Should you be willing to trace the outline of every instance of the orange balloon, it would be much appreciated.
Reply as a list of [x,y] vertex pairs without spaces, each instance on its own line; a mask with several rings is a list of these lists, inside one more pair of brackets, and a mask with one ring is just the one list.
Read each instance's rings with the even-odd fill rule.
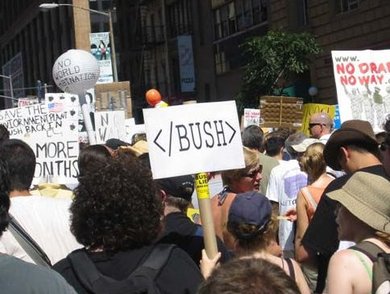
[[147,103],[152,106],[154,106],[160,102],[162,98],[160,92],[155,89],[151,89],[147,91],[145,95]]

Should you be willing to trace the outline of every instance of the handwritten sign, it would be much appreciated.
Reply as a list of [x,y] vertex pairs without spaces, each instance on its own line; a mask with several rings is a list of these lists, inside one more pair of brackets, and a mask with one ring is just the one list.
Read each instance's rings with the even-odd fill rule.
[[19,108],[8,109],[0,111],[0,123],[4,124],[9,130],[11,138],[16,138],[25,141],[33,150],[37,159],[33,184],[45,181],[49,178],[56,178],[60,183],[67,184],[73,184],[77,183],[78,168],[77,161],[79,151],[77,125],[77,119],[78,115],[76,106],[71,104],[66,106],[62,105],[46,104],[37,104]]
[[361,51],[332,51],[334,74],[337,92],[341,123],[350,119],[361,119],[369,121],[376,131],[382,130],[386,116],[390,111],[390,50],[365,50]]
[[125,111],[99,111],[95,113],[96,142],[99,144],[104,143],[109,139],[114,138],[120,139],[125,141],[127,140],[126,136],[125,123]]
[[260,124],[260,109],[250,109],[246,108],[244,109],[243,128],[245,128],[250,125],[255,125],[259,126]]
[[154,179],[204,172],[241,168],[245,166],[244,161],[240,131],[235,102],[228,101],[226,102],[203,103],[175,106],[164,108],[147,109],[143,110],[151,164]]

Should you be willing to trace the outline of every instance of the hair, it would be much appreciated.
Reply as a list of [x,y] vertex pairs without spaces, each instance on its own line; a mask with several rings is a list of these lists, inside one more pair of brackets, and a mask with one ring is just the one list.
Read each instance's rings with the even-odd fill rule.
[[282,268],[266,260],[258,258],[244,258],[240,259],[234,259],[222,265],[214,270],[208,279],[202,282],[198,290],[198,294],[211,294],[215,293],[224,294],[238,293],[253,294],[296,294],[300,293],[296,282],[287,275]]
[[315,143],[308,146],[308,147],[302,156],[299,160],[300,165],[302,170],[307,173],[311,182],[316,181],[320,176],[326,172],[326,168],[327,166],[323,154],[323,152],[325,145],[321,143]]
[[174,207],[178,209],[182,212],[186,212],[191,203],[191,202],[186,200],[182,198],[167,195],[166,199],[166,203],[169,207],[170,206]]
[[223,184],[228,186],[242,178],[245,175],[251,170],[259,166],[260,159],[259,158],[259,152],[254,150],[252,150],[246,147],[243,147],[244,158],[245,162],[245,168],[232,170],[223,171],[221,174]]
[[264,134],[262,130],[259,126],[255,125],[250,125],[243,130],[241,134],[242,142],[244,146],[249,148],[258,150],[260,153],[263,149],[263,144]]
[[264,148],[266,152],[267,155],[272,157],[278,155],[281,151],[282,147],[283,149],[285,145],[285,138],[282,137],[277,134],[271,133],[270,136],[267,137],[264,144]]
[[17,139],[10,139],[3,142],[0,146],[0,159],[7,163],[9,173],[10,187],[10,191],[18,191],[29,190],[34,176],[36,162],[36,158],[34,153],[30,146],[26,143],[21,140]]
[[228,231],[232,234],[239,246],[241,250],[245,251],[246,253],[250,253],[256,251],[260,249],[265,249],[275,239],[276,233],[278,229],[278,222],[275,215],[272,215],[269,221],[264,228],[260,230],[259,226],[251,224],[241,223],[228,222],[227,227]]
[[8,169],[6,163],[2,160],[0,160],[0,237],[2,234],[6,229],[8,225],[9,221],[9,215],[8,213],[10,205],[10,200],[9,196],[10,188]]
[[157,195],[157,190],[151,176],[151,172],[140,163],[135,156],[120,156],[108,162],[108,164],[93,173],[87,173],[79,179],[79,184],[75,191],[75,198],[71,206],[71,230],[79,243],[92,250],[101,249],[107,252],[116,252],[124,250],[139,248],[153,243],[158,236],[161,229],[162,204]]
[[2,124],[0,124],[0,143],[2,143],[4,141],[9,139],[10,135],[10,134],[7,128]]
[[103,145],[91,145],[86,147],[81,150],[78,159],[79,176],[83,176],[88,173],[93,173],[95,172],[107,164],[108,161],[112,158],[111,154],[107,148]]
[[285,148],[291,157],[293,159],[297,158],[298,153],[290,146],[300,144],[302,141],[308,137],[303,133],[299,131],[292,134],[286,139],[285,144]]
[[[365,142],[357,141],[353,141],[355,142],[346,143],[339,147],[347,146],[350,149],[362,154],[366,153],[370,153],[379,159],[381,159],[380,150],[378,144],[374,144]],[[340,150],[339,153],[340,155]]]

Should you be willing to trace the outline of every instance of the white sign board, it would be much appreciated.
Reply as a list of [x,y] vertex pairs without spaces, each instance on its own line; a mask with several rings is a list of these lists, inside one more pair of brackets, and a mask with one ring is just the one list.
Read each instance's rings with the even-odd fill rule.
[[79,147],[77,125],[78,121],[77,104],[47,103],[49,104],[42,103],[19,108],[8,109],[0,111],[0,122],[6,126],[10,133],[11,138],[16,138],[25,141],[33,150],[36,156],[36,165],[33,183],[47,182],[49,178],[58,183],[67,184],[77,184],[78,167],[77,162],[79,151]]
[[126,142],[132,142],[132,139],[135,134],[146,133],[144,124],[135,124],[135,120],[134,118],[130,118],[125,120],[126,138],[127,138]]
[[251,109],[245,108],[244,111],[243,128],[245,128],[250,125],[255,125],[259,126],[260,124],[260,109]]
[[387,114],[390,113],[390,50],[380,50],[376,51],[370,50],[362,51],[332,51],[334,74],[341,122],[352,119],[361,119],[369,121],[373,127],[375,131],[382,130]]
[[245,167],[240,130],[235,101],[202,103],[143,110],[153,178],[156,179],[196,173],[233,169]]
[[125,111],[99,111],[95,113],[95,124],[96,144],[103,144],[109,139],[114,138],[126,141],[127,140],[126,136],[125,123]]

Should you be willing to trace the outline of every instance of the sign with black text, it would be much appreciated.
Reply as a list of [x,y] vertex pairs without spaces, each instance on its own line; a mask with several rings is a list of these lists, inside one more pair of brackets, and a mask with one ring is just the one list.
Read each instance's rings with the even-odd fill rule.
[[197,173],[241,168],[245,167],[239,124],[235,102],[230,100],[225,102],[201,103],[143,110],[151,165],[154,179]]

